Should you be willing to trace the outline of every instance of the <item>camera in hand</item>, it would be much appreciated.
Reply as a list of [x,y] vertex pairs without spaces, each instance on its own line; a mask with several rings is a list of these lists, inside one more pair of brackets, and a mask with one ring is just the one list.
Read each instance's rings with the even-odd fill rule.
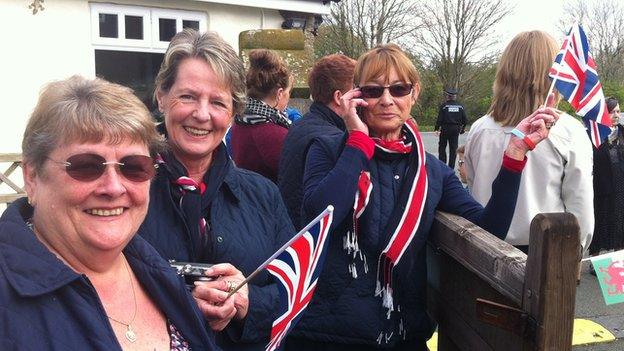
[[205,275],[206,270],[214,265],[206,263],[185,262],[181,262],[170,260],[169,262],[171,267],[175,269],[176,273],[184,278],[186,286],[190,289],[194,288],[194,281],[210,281],[214,279]]

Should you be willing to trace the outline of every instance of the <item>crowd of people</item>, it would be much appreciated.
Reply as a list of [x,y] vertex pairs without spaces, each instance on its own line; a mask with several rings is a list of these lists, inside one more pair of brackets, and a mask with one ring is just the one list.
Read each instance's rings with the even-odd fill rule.
[[[233,48],[215,33],[186,29],[172,38],[155,81],[154,99],[165,120],[157,126],[146,108],[127,88],[101,80],[76,76],[48,84],[42,91],[23,135],[23,168],[27,197],[11,204],[0,219],[0,341],[17,349],[180,350],[265,350],[280,300],[277,280],[265,271],[235,292],[237,285],[329,204],[335,207],[324,266],[313,298],[284,344],[286,350],[424,350],[436,326],[426,310],[427,278],[426,243],[437,209],[459,215],[525,251],[528,247],[528,227],[532,217],[539,212],[571,211],[580,222],[582,248],[594,252],[624,247],[624,239],[611,237],[615,230],[622,233],[624,217],[609,210],[624,203],[624,191],[615,179],[624,173],[624,129],[616,127],[606,144],[594,152],[581,123],[556,108],[558,94],[548,95],[548,70],[558,46],[544,31],[525,32],[516,36],[504,51],[497,69],[491,110],[471,126],[467,146],[457,149],[457,137],[466,129],[467,117],[454,89],[446,89],[436,128],[441,130],[440,159],[426,152],[413,110],[422,87],[418,71],[407,54],[396,44],[379,45],[354,60],[338,53],[324,57],[313,65],[307,80],[313,102],[308,112],[293,124],[287,110],[293,78],[284,60],[272,50],[251,50],[248,70]],[[190,290],[170,266],[169,260],[213,264]],[[609,112],[619,117],[618,101],[608,101]],[[461,178],[454,173],[457,153]]]

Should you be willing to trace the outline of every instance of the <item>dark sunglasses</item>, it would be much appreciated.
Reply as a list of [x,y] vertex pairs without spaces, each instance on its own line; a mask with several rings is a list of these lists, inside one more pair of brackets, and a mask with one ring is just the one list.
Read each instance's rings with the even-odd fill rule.
[[405,96],[411,93],[414,84],[402,83],[399,84],[395,84],[388,86],[372,86],[374,85],[367,86],[363,86],[359,87],[362,94],[361,95],[362,98],[378,98],[382,96],[385,89],[388,89],[391,96],[396,97],[400,97]]
[[135,182],[143,182],[151,179],[155,174],[157,166],[151,157],[143,155],[131,155],[123,157],[119,162],[115,161],[108,161],[100,155],[88,153],[71,155],[66,161],[53,161],[64,165],[67,173],[70,177],[79,181],[87,182],[95,180],[102,176],[106,169],[107,165],[114,165],[119,173],[128,180]]

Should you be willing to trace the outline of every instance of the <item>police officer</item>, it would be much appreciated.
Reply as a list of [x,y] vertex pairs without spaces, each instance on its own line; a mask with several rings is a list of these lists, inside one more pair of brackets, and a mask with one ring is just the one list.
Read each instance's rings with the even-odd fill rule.
[[446,101],[440,105],[437,119],[435,129],[439,137],[439,145],[438,149],[439,155],[439,159],[443,162],[447,163],[446,150],[447,142],[449,145],[449,153],[448,164],[451,168],[455,168],[456,153],[459,135],[464,133],[467,120],[464,108],[461,104],[456,101],[457,91],[451,88],[446,88],[445,93]]

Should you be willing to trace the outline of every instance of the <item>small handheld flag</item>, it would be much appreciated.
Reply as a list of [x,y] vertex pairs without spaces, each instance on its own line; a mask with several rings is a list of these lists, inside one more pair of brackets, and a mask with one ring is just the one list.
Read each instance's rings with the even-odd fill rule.
[[293,328],[300,318],[303,311],[312,299],[318,278],[322,270],[326,247],[328,242],[328,235],[333,216],[333,206],[329,205],[318,217],[305,227],[294,238],[289,241],[287,248],[271,261],[267,267],[270,273],[278,279],[281,299],[279,311],[283,313],[274,321],[270,341],[266,347],[266,351],[272,351],[277,349],[289,331]]
[[587,38],[581,26],[577,24],[571,28],[562,45],[549,72],[549,76],[553,79],[551,87],[555,87],[571,105],[579,116],[582,116],[589,135],[594,146],[598,148],[611,132],[610,128],[612,123],[608,113],[603,91],[598,76],[596,65],[591,55]]
[[598,279],[605,302],[608,305],[624,302],[624,250],[621,250],[597,256],[591,257],[590,258]]

